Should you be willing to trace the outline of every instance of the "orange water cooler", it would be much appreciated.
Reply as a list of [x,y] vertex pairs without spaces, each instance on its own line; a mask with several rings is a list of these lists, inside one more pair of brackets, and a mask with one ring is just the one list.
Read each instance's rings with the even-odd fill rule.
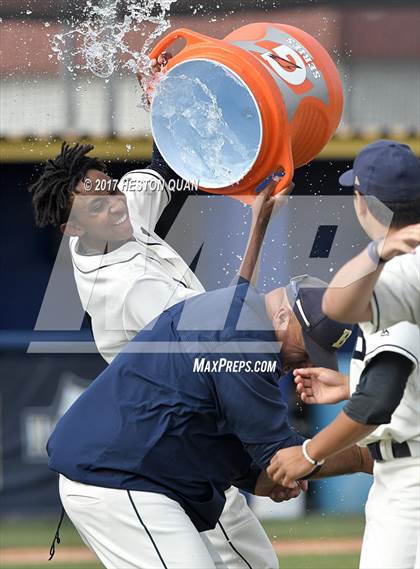
[[185,47],[169,61],[164,78],[157,85],[151,108],[151,117],[153,136],[165,159],[178,174],[209,192],[225,194],[249,202],[257,186],[279,167],[285,172],[275,191],[279,192],[289,184],[293,177],[294,169],[307,163],[319,154],[337,129],[342,115],[343,99],[342,85],[338,71],[330,56],[318,41],[304,31],[288,25],[267,23],[256,23],[239,28],[220,41],[185,29],[174,30],[159,42],[149,56],[155,58],[179,38],[185,39]]

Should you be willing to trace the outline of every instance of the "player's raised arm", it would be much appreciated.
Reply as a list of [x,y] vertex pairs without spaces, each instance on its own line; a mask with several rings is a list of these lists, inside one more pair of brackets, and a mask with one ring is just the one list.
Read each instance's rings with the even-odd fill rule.
[[238,272],[238,276],[247,280],[255,286],[258,279],[258,272],[261,249],[268,225],[273,215],[282,207],[287,204],[287,196],[293,191],[294,187],[293,183],[275,196],[271,195],[280,179],[277,175],[273,175],[272,179],[262,191],[257,195],[252,204],[252,222],[248,242],[242,263]]
[[[420,224],[415,224],[404,228],[390,235],[382,241],[373,241],[365,250],[342,267],[331,282],[324,296],[323,303],[323,310],[331,318],[338,321],[355,323],[372,321],[374,317],[374,310],[371,303],[374,290],[379,278],[380,286],[385,288],[393,286],[387,284],[387,275],[381,281],[381,274],[386,263],[396,257],[407,254],[415,254],[416,248],[420,243]],[[400,304],[400,316],[393,317],[394,321],[387,321],[386,326],[405,320],[413,322],[413,316],[409,304],[402,302],[402,298],[394,294],[393,301]],[[418,285],[420,283],[417,275]]]

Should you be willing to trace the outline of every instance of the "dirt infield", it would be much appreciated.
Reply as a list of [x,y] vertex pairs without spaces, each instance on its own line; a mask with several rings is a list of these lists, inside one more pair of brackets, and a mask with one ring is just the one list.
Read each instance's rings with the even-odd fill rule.
[[340,553],[338,554],[356,553],[360,552],[362,543],[361,538],[315,538],[317,539],[295,540],[275,540],[273,543],[275,549],[278,554],[291,555],[301,555],[312,554],[316,555],[327,554],[331,554]]
[[[299,555],[312,554],[316,555],[340,553],[359,553],[361,546],[361,540],[357,538],[326,539],[318,538],[317,539],[295,540],[277,540],[273,542],[275,549],[278,554],[291,555]],[[48,559],[48,551],[44,548],[7,548],[2,550],[1,555],[1,560],[3,564],[26,566],[43,563]],[[54,564],[66,563],[67,564],[77,564],[81,562],[92,562],[96,560],[95,556],[86,548],[82,547],[62,547],[58,546],[54,560]]]

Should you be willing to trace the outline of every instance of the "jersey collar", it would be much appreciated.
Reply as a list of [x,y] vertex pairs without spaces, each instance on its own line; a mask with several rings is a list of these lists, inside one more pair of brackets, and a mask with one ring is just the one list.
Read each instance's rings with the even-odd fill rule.
[[134,257],[138,255],[142,255],[145,257],[147,253],[147,247],[143,244],[136,241],[130,241],[120,246],[119,248],[107,253],[92,255],[83,255],[78,252],[79,241],[79,237],[70,237],[70,246],[73,262],[75,266],[80,272],[85,273],[93,272],[105,267],[116,264],[129,261]]

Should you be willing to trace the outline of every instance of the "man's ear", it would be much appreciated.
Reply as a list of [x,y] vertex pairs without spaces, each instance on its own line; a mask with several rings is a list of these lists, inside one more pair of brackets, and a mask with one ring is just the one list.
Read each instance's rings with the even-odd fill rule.
[[356,212],[359,216],[364,217],[368,211],[366,201],[364,197],[361,193],[356,190],[354,192],[354,205]]
[[292,316],[292,312],[290,308],[282,306],[274,313],[272,323],[273,321],[273,326],[276,331],[286,331],[289,325]]
[[73,221],[69,221],[60,225],[60,229],[62,233],[68,236],[72,237],[76,236],[77,237],[81,237],[85,232],[85,230],[78,224]]

